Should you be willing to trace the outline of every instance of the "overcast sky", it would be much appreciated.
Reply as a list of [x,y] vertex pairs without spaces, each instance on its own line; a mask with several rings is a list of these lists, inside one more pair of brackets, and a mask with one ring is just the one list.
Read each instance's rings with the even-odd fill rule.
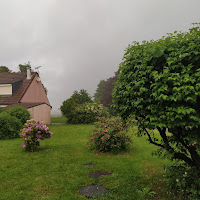
[[74,90],[86,89],[92,95],[93,95],[99,82],[113,76],[119,65],[122,60],[125,48],[134,41],[141,41],[145,40],[158,39],[167,33],[177,30],[187,30],[191,27],[191,23],[200,22],[200,0],[16,0],[0,0],[0,65],[4,65],[8,67],[13,71],[18,71],[18,64],[23,64],[30,61],[33,69],[38,66],[42,66],[40,69],[40,74],[42,81],[48,90],[48,97],[53,108],[52,113],[58,113],[58,109],[64,100],[70,97]]

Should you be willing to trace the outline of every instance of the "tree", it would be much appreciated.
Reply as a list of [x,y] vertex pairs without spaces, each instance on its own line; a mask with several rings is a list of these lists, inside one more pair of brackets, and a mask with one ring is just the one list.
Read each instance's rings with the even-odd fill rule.
[[82,105],[86,103],[91,103],[92,101],[92,100],[87,91],[87,90],[82,89],[78,92],[79,91],[74,91],[71,97],[63,102],[60,108],[61,111],[63,115],[67,118],[69,123],[71,122],[75,123],[74,120],[75,122],[74,118],[76,118],[77,113],[76,115],[75,109]]
[[89,103],[93,101],[92,100],[90,96],[87,91],[87,90],[82,89],[78,92],[79,91],[74,91],[71,97],[77,104]]
[[10,73],[11,71],[8,67],[4,66],[0,66],[0,73]]
[[114,88],[114,83],[117,79],[117,74],[114,75],[116,76],[111,77],[105,81],[105,84],[104,89],[102,93],[102,95],[100,99],[100,103],[109,108],[110,108],[110,107],[113,103],[112,93]]
[[101,80],[97,86],[97,88],[94,95],[94,99],[96,102],[100,102],[101,99],[105,90],[105,83],[106,81],[105,80]]
[[114,88],[114,83],[117,79],[117,74],[116,72],[114,76],[109,78],[106,80],[101,80],[97,87],[96,91],[94,95],[95,101],[98,102],[108,108],[110,114],[112,115],[116,115],[112,107],[113,103],[112,93]]
[[[147,135],[149,142],[159,147],[158,153],[175,160],[179,160],[185,163],[189,167],[198,171],[198,177],[200,177],[200,148],[199,144],[200,140],[200,63],[200,24],[197,24],[187,32],[174,32],[174,34],[169,34],[165,37],[156,41],[145,41],[141,44],[135,42],[127,48],[124,56],[123,61],[120,65],[118,73],[118,79],[116,83],[114,92],[115,104],[116,109],[125,120],[129,117],[136,118],[140,135]],[[152,131],[157,129],[161,138],[160,140]],[[170,134],[167,134],[167,129],[169,130]]]
[[30,67],[31,67],[31,63],[29,60],[28,62],[22,65],[23,64],[19,64],[18,69],[19,67],[19,72],[27,72],[27,68]]

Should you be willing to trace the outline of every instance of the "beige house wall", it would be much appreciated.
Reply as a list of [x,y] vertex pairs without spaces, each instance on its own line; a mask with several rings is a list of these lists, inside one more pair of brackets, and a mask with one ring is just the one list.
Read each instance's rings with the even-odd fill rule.
[[7,105],[0,105],[0,107],[5,108],[3,107],[7,107]]
[[44,102],[50,105],[50,103],[48,99],[42,84],[38,75],[36,75],[34,79],[30,85],[28,89],[24,95],[21,100],[22,103],[29,102]]
[[12,85],[10,84],[0,84],[0,95],[12,95]]
[[29,113],[30,111],[31,117],[31,118],[36,120],[37,121],[43,121],[45,125],[46,124],[51,124],[51,107],[45,104],[41,104],[43,105],[36,106],[28,109]]

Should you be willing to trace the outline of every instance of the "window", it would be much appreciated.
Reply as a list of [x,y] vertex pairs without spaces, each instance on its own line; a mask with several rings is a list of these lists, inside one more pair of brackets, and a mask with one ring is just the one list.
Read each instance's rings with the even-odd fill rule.
[[0,95],[12,95],[12,84],[0,84]]

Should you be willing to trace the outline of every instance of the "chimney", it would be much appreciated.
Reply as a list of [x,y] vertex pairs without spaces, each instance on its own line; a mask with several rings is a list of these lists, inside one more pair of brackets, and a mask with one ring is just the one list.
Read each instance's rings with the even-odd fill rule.
[[31,67],[29,67],[31,66],[27,67],[27,79],[30,80],[31,78]]

